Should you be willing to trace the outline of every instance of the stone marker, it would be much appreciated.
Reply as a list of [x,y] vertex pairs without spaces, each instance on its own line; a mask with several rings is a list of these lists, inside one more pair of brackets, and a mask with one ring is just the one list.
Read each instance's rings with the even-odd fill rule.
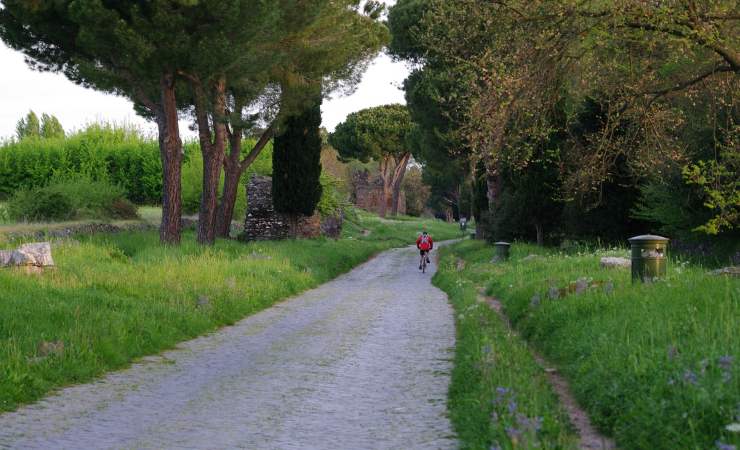
[[619,257],[602,257],[600,260],[600,266],[603,268],[631,268],[631,260],[627,258]]
[[712,271],[711,274],[714,275],[720,276],[722,275],[734,277],[740,277],[740,266],[728,266],[730,267],[726,267]]
[[0,251],[0,267],[15,266],[28,266],[43,267],[54,266],[54,262],[51,253],[51,246],[49,242],[35,243],[23,244],[17,250],[4,251]]

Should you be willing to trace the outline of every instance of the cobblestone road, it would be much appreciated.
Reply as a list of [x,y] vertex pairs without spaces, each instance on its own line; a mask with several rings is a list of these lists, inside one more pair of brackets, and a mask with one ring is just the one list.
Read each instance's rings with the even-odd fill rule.
[[449,449],[457,446],[446,412],[446,396],[453,356],[454,328],[452,312],[444,294],[430,284],[431,273],[422,274],[417,270],[418,256],[414,249],[389,250],[344,276],[211,335],[180,344],[177,349],[144,360],[126,370],[110,374],[98,382],[67,388],[39,403],[0,416],[0,448],[25,449],[146,449],[150,448],[201,449]]

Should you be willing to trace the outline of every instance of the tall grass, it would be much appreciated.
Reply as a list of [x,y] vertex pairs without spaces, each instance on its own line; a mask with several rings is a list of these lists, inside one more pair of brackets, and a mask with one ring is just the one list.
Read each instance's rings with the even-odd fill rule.
[[[709,275],[704,268],[676,260],[670,262],[667,279],[654,284],[631,284],[629,270],[599,269],[599,256],[625,254],[624,250],[598,251],[564,254],[518,243],[512,247],[512,261],[486,267],[488,288],[503,301],[507,313],[522,334],[556,363],[570,381],[574,393],[598,427],[615,437],[620,447],[635,449],[715,449],[718,443],[740,445],[740,434],[729,431],[726,426],[740,422],[740,280]],[[567,289],[583,277],[593,287],[580,294],[549,300],[549,290]],[[483,263],[492,253],[478,244],[467,244],[469,251],[459,253],[468,259]],[[540,258],[522,259],[530,253],[544,255]]]
[[[355,235],[348,229],[344,239],[267,242],[245,244],[233,241],[220,241],[212,248],[198,246],[187,232],[180,247],[159,246],[157,232],[122,233],[115,235],[99,235],[58,242],[52,247],[57,268],[30,277],[19,270],[0,269],[0,410],[12,410],[20,404],[36,400],[53,389],[67,384],[87,381],[107,371],[126,366],[133,359],[172,347],[178,342],[235,322],[280,300],[326,281],[352,268],[380,250],[413,241],[415,236],[410,225],[375,239]],[[43,356],[43,342],[63,342],[64,352]],[[373,222],[363,225],[373,230]]]
[[[434,283],[448,294],[456,314],[456,350],[448,406],[453,424],[464,449],[494,449],[535,448],[554,449],[575,448],[576,438],[571,430],[567,417],[560,408],[556,397],[548,383],[542,368],[537,365],[523,340],[511,333],[495,312],[487,305],[478,301],[478,289],[488,281],[490,250],[468,242],[443,249],[439,272],[434,276]],[[471,261],[463,268],[456,263],[461,257]]]

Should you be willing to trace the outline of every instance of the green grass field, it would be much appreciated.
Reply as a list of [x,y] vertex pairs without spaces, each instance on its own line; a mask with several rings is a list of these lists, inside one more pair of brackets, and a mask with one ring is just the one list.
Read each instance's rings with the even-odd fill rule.
[[[502,302],[513,324],[532,345],[546,355],[570,381],[573,392],[599,428],[615,438],[621,449],[701,449],[718,448],[720,444],[740,446],[740,434],[732,431],[734,424],[740,423],[740,280],[709,275],[705,269],[675,260],[670,262],[667,277],[664,281],[649,285],[631,284],[629,270],[603,269],[599,268],[599,256],[626,255],[626,250],[593,251],[567,254],[523,244],[513,245],[511,261],[500,264],[491,264],[492,249],[479,242],[466,241],[451,250],[447,258],[464,258],[469,264],[456,283],[472,282],[483,285]],[[551,301],[548,294],[552,287],[567,290],[580,278],[584,278],[593,286],[580,295],[574,293]],[[483,335],[489,331],[483,325],[476,335]],[[541,258],[522,259],[530,254],[540,254]],[[476,413],[476,406],[470,405],[470,415]]]
[[[0,410],[12,410],[20,404],[34,401],[59,386],[87,381],[108,371],[127,366],[133,359],[170,348],[179,342],[232,323],[290,296],[318,285],[348,270],[384,249],[413,243],[423,225],[421,221],[406,221],[388,224],[362,213],[357,224],[348,226],[342,239],[334,241],[325,239],[244,244],[236,241],[220,241],[212,248],[198,246],[191,232],[185,233],[181,247],[159,246],[157,232],[130,232],[111,235],[80,236],[75,240],[58,241],[53,246],[53,254],[57,267],[38,275],[28,275],[17,269],[0,269]],[[458,236],[456,226],[430,220],[426,226],[442,240]],[[65,350],[44,357],[45,347],[60,340]]]

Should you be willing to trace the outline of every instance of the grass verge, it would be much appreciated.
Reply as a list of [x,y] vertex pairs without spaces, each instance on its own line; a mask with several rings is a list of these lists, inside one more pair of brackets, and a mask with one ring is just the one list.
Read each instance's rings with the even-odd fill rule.
[[[180,247],[159,246],[157,232],[128,232],[111,235],[82,236],[75,240],[57,241],[53,247],[56,268],[31,277],[16,269],[0,269],[0,411],[12,410],[20,404],[30,402],[63,385],[88,381],[108,371],[124,367],[136,358],[172,347],[179,342],[233,323],[280,300],[320,284],[350,269],[381,250],[414,242],[420,222],[407,222],[390,230],[376,225],[373,220],[361,221],[358,228],[371,230],[368,236],[349,227],[342,239],[336,241],[323,239],[242,244],[235,241],[219,241],[212,249],[196,245],[193,233],[186,233]],[[458,235],[455,226],[434,222],[431,226],[444,238]]]
[[[541,367],[537,365],[523,340],[515,335],[489,306],[479,301],[478,289],[490,279],[490,250],[469,241],[442,249],[439,269],[434,278],[434,284],[446,292],[455,309],[456,321],[456,350],[448,406],[453,424],[464,449],[497,449],[530,448],[556,449],[575,448],[576,438]],[[469,262],[463,266],[457,262],[464,256]]]
[[[569,380],[574,394],[599,428],[615,438],[621,449],[707,449],[740,444],[740,433],[731,431],[740,421],[740,280],[708,275],[705,269],[675,260],[670,262],[666,280],[651,285],[631,284],[629,270],[600,269],[599,256],[627,255],[624,250],[598,250],[568,255],[523,244],[512,246],[512,260],[496,265],[487,264],[493,251],[478,243],[466,243],[456,251],[470,263],[484,265],[482,278],[487,280],[487,288],[503,302],[506,312],[522,335],[551,360]],[[585,291],[576,295],[579,278]],[[525,258],[532,253],[542,256]]]

